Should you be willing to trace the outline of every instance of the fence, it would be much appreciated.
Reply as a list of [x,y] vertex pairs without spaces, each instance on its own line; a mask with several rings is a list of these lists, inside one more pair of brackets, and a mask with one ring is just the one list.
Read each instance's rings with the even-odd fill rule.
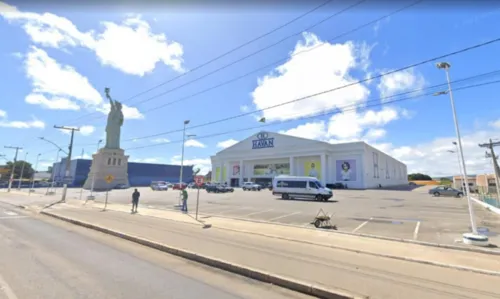
[[476,198],[481,201],[494,207],[499,208],[500,208],[500,200],[497,195],[498,194],[478,194]]

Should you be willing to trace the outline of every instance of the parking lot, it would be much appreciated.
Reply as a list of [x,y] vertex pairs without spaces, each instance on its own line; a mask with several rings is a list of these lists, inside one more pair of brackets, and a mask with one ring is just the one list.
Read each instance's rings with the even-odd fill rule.
[[[461,239],[461,234],[470,231],[468,209],[466,199],[443,197],[433,197],[427,194],[427,189],[423,187],[410,191],[368,190],[334,190],[334,199],[327,202],[317,202],[313,200],[286,200],[273,196],[269,190],[253,191],[244,191],[237,188],[234,193],[216,194],[200,190],[199,214],[206,218],[217,216],[285,224],[306,227],[313,227],[312,222],[320,209],[333,216],[332,221],[340,231],[449,244]],[[156,209],[178,210],[176,206],[179,202],[179,191],[153,191],[149,188],[139,188],[141,195],[140,206]],[[486,210],[478,205],[474,205],[476,222],[481,231],[489,236],[492,243],[500,246],[500,216]],[[108,201],[112,202],[130,204],[132,189],[126,190],[114,190],[109,193]],[[197,191],[189,189],[188,206],[191,214],[195,212]],[[80,198],[80,189],[70,189],[68,197]],[[96,197],[96,201],[103,201],[106,194],[99,193]],[[89,193],[85,190],[81,195],[84,200]]]

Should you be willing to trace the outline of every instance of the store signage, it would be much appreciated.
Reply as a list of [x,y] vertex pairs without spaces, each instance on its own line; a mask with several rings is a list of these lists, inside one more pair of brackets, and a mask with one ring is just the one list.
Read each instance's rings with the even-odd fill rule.
[[269,138],[268,135],[268,133],[263,132],[256,134],[257,140],[252,140],[252,149],[271,148],[275,147],[274,146],[274,139],[273,137]]

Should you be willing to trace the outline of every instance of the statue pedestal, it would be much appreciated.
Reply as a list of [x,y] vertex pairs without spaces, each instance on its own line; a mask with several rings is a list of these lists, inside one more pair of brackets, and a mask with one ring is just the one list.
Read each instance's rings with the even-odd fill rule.
[[[111,189],[119,184],[129,185],[128,174],[128,160],[129,156],[124,155],[124,150],[120,149],[112,149],[102,148],[95,154],[93,154],[93,158],[89,174],[83,188],[89,191],[93,187],[93,191],[102,191]],[[111,175],[114,178],[109,184],[105,178]]]

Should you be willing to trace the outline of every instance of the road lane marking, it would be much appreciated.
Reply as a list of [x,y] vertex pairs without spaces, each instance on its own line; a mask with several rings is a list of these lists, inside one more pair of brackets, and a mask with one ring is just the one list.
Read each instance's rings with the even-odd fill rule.
[[244,215],[240,216],[243,218],[258,214],[268,212],[273,210],[274,209],[269,209],[267,210],[262,210],[255,212],[254,212]]
[[221,215],[227,212],[231,212],[241,210],[247,209],[251,209],[252,208],[244,207],[238,207],[240,208],[235,208],[228,210],[224,210],[221,212],[218,213],[221,214]]
[[20,215],[16,213],[11,211],[4,211],[4,213],[10,216],[17,216]]
[[416,223],[418,224],[416,224],[413,236],[414,241],[415,239],[416,241],[418,236],[419,230],[419,229],[421,222],[420,221]]
[[298,214],[302,213],[300,212],[296,212],[288,214],[287,214],[277,217],[267,220],[265,220],[271,222],[274,221],[287,217]]
[[4,293],[7,297],[7,299],[18,299],[18,298],[12,289],[3,278],[0,274],[0,291]]
[[372,218],[368,219],[370,220],[364,222],[354,229],[352,232],[353,233],[357,232],[359,230],[367,224],[372,220],[374,219]]

